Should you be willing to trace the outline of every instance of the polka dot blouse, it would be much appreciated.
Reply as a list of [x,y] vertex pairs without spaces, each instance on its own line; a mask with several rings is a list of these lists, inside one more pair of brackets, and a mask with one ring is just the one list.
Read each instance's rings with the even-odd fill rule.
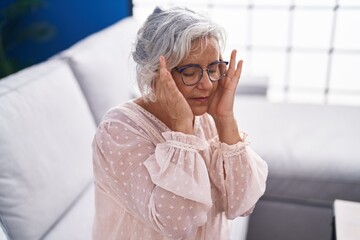
[[267,175],[267,165],[248,145],[246,141],[230,145],[219,142],[215,125],[211,117],[207,114],[195,118],[195,135],[188,135],[178,132],[173,132],[163,123],[150,113],[133,102],[127,102],[108,111],[97,129],[93,142],[93,160],[95,183],[96,212],[93,229],[93,239],[159,240],[172,239],[201,240],[211,240],[228,239],[228,221],[237,217],[249,215],[260,197],[264,194]]

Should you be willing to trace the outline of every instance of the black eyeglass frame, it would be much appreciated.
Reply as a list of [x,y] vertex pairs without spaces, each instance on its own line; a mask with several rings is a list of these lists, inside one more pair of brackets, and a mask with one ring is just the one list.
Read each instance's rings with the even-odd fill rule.
[[[203,69],[199,64],[190,64],[185,66],[172,68],[177,71],[181,74],[181,79],[185,86],[194,86],[198,84],[201,80],[203,76],[203,71],[205,70],[207,73],[210,80],[210,81],[215,82],[216,82],[222,79],[225,75],[227,71],[226,71],[221,75],[219,79],[213,80],[210,75],[209,70],[210,72],[209,67],[213,65],[218,64],[224,63],[226,66],[230,63],[227,61],[215,61],[207,66],[207,67]],[[189,68],[190,67],[197,67],[202,70],[198,81],[192,84],[188,84],[183,80],[183,76],[182,74],[185,70]]]

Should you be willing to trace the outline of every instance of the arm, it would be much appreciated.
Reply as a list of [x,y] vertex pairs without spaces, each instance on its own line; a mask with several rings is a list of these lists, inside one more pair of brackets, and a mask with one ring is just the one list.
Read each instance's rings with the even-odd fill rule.
[[247,142],[239,142],[233,145],[229,145],[221,142],[215,142],[212,146],[213,154],[211,162],[211,167],[210,176],[218,191],[218,195],[219,201],[216,203],[217,207],[225,212],[228,218],[233,219],[239,216],[244,216],[251,213],[256,203],[263,194],[265,190],[268,171],[266,162],[263,160],[249,147]]
[[210,147],[211,157],[210,163],[208,163],[209,175],[215,190],[213,199],[214,203],[219,211],[224,211],[228,218],[232,219],[236,217],[250,214],[255,204],[265,191],[267,175],[268,171],[266,162],[259,157],[249,146],[249,144],[246,140],[246,134],[242,132],[241,137],[243,141],[239,141],[231,145],[219,141],[217,129],[211,116],[205,114],[201,119],[201,125],[206,127],[203,128],[206,139],[208,139]]

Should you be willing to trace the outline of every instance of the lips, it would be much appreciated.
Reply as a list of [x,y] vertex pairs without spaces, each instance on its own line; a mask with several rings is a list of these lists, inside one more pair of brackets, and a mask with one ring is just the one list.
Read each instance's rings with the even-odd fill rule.
[[191,98],[192,100],[203,103],[208,101],[209,99],[209,97],[197,97],[195,98]]

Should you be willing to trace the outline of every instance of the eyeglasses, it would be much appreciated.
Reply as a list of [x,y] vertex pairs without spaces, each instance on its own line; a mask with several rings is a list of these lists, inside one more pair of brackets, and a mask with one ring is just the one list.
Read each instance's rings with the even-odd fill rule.
[[209,78],[212,82],[215,82],[221,79],[225,76],[226,72],[226,67],[229,63],[226,61],[216,61],[207,66],[207,68],[203,69],[200,65],[196,64],[191,64],[181,67],[175,67],[174,70],[177,70],[181,75],[182,80],[185,85],[188,86],[193,86],[197,84],[202,79],[204,69],[207,73]]

